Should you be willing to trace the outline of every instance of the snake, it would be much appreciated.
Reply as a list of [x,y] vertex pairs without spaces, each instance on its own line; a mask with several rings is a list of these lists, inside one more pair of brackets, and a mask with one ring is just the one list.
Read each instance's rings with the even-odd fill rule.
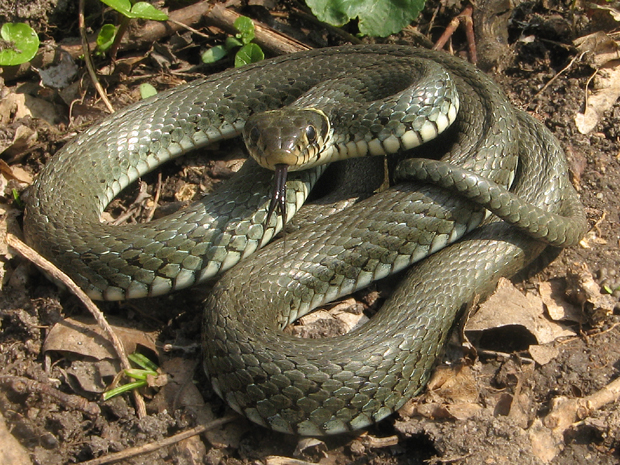
[[[570,181],[565,153],[551,132],[528,114],[513,107],[494,81],[471,65],[445,53],[397,45],[361,45],[320,49],[278,57],[193,81],[134,104],[96,124],[65,145],[43,169],[25,197],[24,233],[28,243],[66,272],[93,298],[109,300],[157,296],[218,278],[203,307],[203,365],[215,391],[228,405],[254,422],[280,432],[311,436],[338,434],[362,429],[390,415],[424,388],[457,319],[471,302],[490,293],[500,278],[522,270],[548,246],[569,247],[577,244],[588,228],[584,209]],[[113,226],[99,220],[103,209],[122,189],[147,172],[185,152],[242,134],[252,155],[234,177],[190,207],[149,223]],[[391,154],[391,187],[318,216],[263,249],[301,207],[329,163],[348,167],[346,158]],[[281,329],[313,309],[401,271],[405,276],[371,321],[342,336],[323,339],[301,339],[282,333]],[[364,185],[364,175],[352,174],[353,184]],[[275,199],[281,214],[272,215]],[[304,160],[299,168],[293,154]]]

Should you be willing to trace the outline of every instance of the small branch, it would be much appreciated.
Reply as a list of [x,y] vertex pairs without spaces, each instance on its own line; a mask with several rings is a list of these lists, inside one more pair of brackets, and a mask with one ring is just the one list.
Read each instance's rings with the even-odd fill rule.
[[[255,29],[255,43],[272,55],[278,55],[297,52],[310,49],[311,47],[301,42],[283,34],[259,22],[254,21]],[[215,4],[207,17],[204,18],[206,23],[224,30],[226,32],[233,35],[238,32],[234,27],[234,21],[241,15],[232,10],[225,8],[220,4]]]
[[122,15],[122,19],[118,29],[116,32],[114,40],[111,46],[109,52],[110,58],[113,63],[116,59],[119,48],[129,26],[130,22],[130,18],[126,17],[127,16]]
[[99,81],[96,74],[90,53],[90,50],[86,33],[84,14],[84,0],[79,0],[79,27],[82,45],[82,50],[87,68],[89,74],[92,82],[107,108],[110,113],[114,113],[114,109],[107,97],[104,90]]
[[194,34],[195,34],[206,39],[213,39],[211,38],[213,37],[203,33],[192,27],[174,19],[170,17],[169,16],[168,22],[169,22],[175,25],[188,30]]
[[620,378],[613,381],[598,391],[584,398],[570,399],[563,397],[559,397],[553,400],[551,410],[543,419],[543,423],[546,427],[558,432],[563,433],[576,422],[591,416],[593,412],[612,402],[617,402],[620,398]]
[[[125,352],[123,345],[107,322],[101,311],[78,285],[67,275],[33,249],[12,234],[7,234],[6,238],[7,244],[17,251],[23,256],[57,280],[63,283],[87,308],[107,335],[113,346],[124,369],[129,369],[131,366]],[[146,416],[146,408],[143,400],[137,390],[133,390],[138,418],[142,418]]]
[[200,425],[186,431],[177,434],[171,437],[152,443],[146,444],[142,446],[127,449],[121,452],[109,454],[105,456],[85,462],[81,462],[81,465],[104,465],[124,460],[140,455],[152,452],[161,448],[172,445],[189,438],[222,426],[238,418],[238,415],[229,415],[204,425]]
[[[576,61],[581,61],[586,52],[582,52],[580,55],[574,56],[566,67],[565,67],[552,77],[532,98],[533,100],[537,97],[547,89],[552,83],[573,66]],[[587,91],[586,94],[587,97]],[[587,84],[586,87],[587,89]]]
[[153,198],[153,203],[152,207],[148,211],[146,219],[146,222],[150,222],[152,220],[158,205],[161,194],[162,186],[162,175],[159,171],[155,194]]
[[97,404],[89,401],[82,397],[65,393],[58,390],[47,384],[24,377],[7,375],[0,375],[0,383],[6,384],[10,384],[12,389],[20,394],[24,393],[37,392],[52,397],[62,404],[66,407],[81,411],[92,418],[99,416],[102,412]]
[[432,50],[442,50],[452,35],[453,35],[459,24],[463,23],[465,29],[468,45],[469,58],[471,63],[476,64],[477,62],[477,54],[474,34],[472,17],[473,11],[473,5],[467,5],[462,12],[449,23],[444,32],[438,40]]

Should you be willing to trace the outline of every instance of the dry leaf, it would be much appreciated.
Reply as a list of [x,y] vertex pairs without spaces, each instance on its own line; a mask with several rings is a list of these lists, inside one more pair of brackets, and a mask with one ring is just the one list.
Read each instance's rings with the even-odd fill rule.
[[74,360],[66,371],[69,376],[79,384],[80,389],[86,392],[94,394],[102,394],[108,388],[110,384],[121,369],[120,361],[111,359],[105,359],[93,362],[89,361]]
[[[161,363],[160,370],[166,374],[167,382],[154,397],[150,406],[160,413],[164,411],[173,412],[182,408],[195,417],[198,424],[207,424],[219,418],[212,411],[211,406],[205,402],[199,388],[193,381],[196,370],[201,368],[194,359],[174,358],[165,360]],[[235,421],[218,428],[202,433],[213,447],[220,449],[228,448],[237,450],[242,435],[247,431],[247,424],[243,421]]]
[[293,455],[296,457],[304,458],[323,457],[327,457],[327,452],[328,448],[324,441],[314,438],[301,438],[298,442]]
[[5,420],[0,412],[0,462],[4,465],[27,465],[32,463],[28,452],[10,432],[6,425]]
[[444,403],[477,402],[479,394],[477,383],[470,367],[465,365],[459,365],[455,366],[447,367],[442,366],[437,368],[428,383],[427,387],[429,394],[435,400],[441,399]]
[[591,132],[602,117],[614,104],[620,95],[620,47],[611,37],[602,32],[598,32],[582,37],[574,41],[578,49],[588,57],[591,64],[598,70],[594,82],[594,90],[591,95],[588,95],[584,113],[579,113],[574,117],[578,129],[583,135]]
[[[67,318],[52,327],[43,345],[43,351],[53,351],[77,354],[98,360],[109,359],[116,359],[116,353],[113,349],[111,344],[104,335],[103,331],[98,325],[71,318]],[[155,344],[156,333],[147,333],[141,330],[116,326],[111,326],[123,344],[127,353],[134,353],[139,345],[155,353],[157,352]]]
[[51,125],[57,125],[62,119],[58,112],[58,108],[54,105],[42,99],[34,97],[28,94],[22,93],[10,93],[0,100],[0,124],[6,125],[13,121],[17,120],[21,118],[30,117],[42,119],[46,121]]
[[57,89],[63,89],[70,85],[77,75],[80,68],[75,62],[69,53],[63,52],[61,48],[61,54],[60,59],[58,64],[52,65],[44,69],[37,70],[41,78],[41,82],[45,87],[49,87]]
[[563,281],[558,279],[551,280],[539,283],[538,288],[541,298],[547,309],[547,312],[550,318],[555,321],[568,321],[582,324],[586,322],[586,318],[581,309],[581,308],[569,302],[565,298],[565,285]]
[[559,350],[555,347],[551,345],[529,345],[528,351],[535,362],[542,366],[548,363],[559,355]]
[[368,321],[368,318],[363,314],[361,306],[352,297],[344,301],[339,303],[328,310],[318,310],[299,318],[298,324],[287,329],[295,336],[307,338],[332,337],[345,334]]
[[511,284],[509,280],[501,279],[494,294],[481,305],[477,313],[470,318],[466,325],[465,330],[472,337],[477,333],[504,327],[516,326],[523,328],[533,336],[539,344],[549,343],[561,337],[571,336],[575,335],[575,331],[570,327],[545,319],[543,300],[531,294],[524,295]]
[[[103,331],[98,325],[68,318],[54,325],[48,334],[43,346],[45,352],[53,351],[63,353],[68,358],[73,360],[67,372],[79,385],[82,390],[93,393],[101,393],[105,391],[115,376],[121,369],[116,353]],[[121,341],[127,353],[133,353],[140,346],[156,353],[155,341],[156,335],[139,330],[115,326],[111,326]]]
[[[0,144],[0,152],[7,160],[11,161],[35,145],[38,139],[38,133],[29,127],[24,125],[20,125],[16,129],[11,141],[3,141]],[[28,174],[28,178],[32,181],[32,176]],[[19,179],[17,175],[12,175],[17,179]]]
[[563,447],[563,437],[554,433],[543,426],[540,419],[536,419],[532,425],[528,430],[528,434],[534,455],[540,459],[544,463],[550,463],[560,452]]
[[568,283],[566,293],[570,297],[581,304],[583,311],[593,325],[599,325],[603,323],[612,315],[618,302],[610,295],[601,293],[599,284],[597,284],[586,264],[573,264],[569,269],[568,278]]
[[206,454],[206,446],[199,436],[192,436],[192,437],[185,439],[174,445],[172,457],[172,462],[177,463],[181,463],[185,465],[201,465],[205,463],[203,460]]
[[594,81],[595,92],[588,96],[586,108],[584,113],[578,113],[575,117],[576,125],[580,133],[587,134],[592,131],[606,112],[610,110],[620,96],[620,61],[612,64],[606,65],[600,69]]
[[580,52],[588,54],[589,61],[596,69],[614,60],[620,59],[620,46],[611,36],[601,31],[593,33],[574,40],[574,44]]
[[186,201],[190,201],[194,199],[198,191],[198,186],[191,184],[185,184],[177,191],[176,191],[174,195],[176,200],[181,202]]
[[266,456],[264,460],[265,465],[315,465],[311,462],[287,457],[278,456]]
[[479,395],[478,385],[470,367],[465,365],[448,367],[438,367],[435,371],[427,386],[427,392],[423,397],[414,399],[403,406],[399,411],[401,416],[406,417],[419,416],[430,419],[449,419],[464,420],[474,416],[483,408],[477,403]]
[[24,184],[31,184],[33,179],[32,175],[28,172],[18,165],[9,166],[4,160],[0,159],[0,172],[4,177],[8,179],[12,179]]

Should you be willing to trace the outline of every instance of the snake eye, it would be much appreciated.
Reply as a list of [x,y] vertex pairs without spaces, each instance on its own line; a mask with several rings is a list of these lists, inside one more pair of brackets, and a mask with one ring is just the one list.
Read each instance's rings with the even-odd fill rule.
[[315,143],[317,139],[317,135],[315,127],[309,124],[306,128],[306,136],[309,143]]
[[260,139],[260,132],[257,128],[256,126],[255,126],[250,129],[249,136],[250,141],[253,145],[257,145]]

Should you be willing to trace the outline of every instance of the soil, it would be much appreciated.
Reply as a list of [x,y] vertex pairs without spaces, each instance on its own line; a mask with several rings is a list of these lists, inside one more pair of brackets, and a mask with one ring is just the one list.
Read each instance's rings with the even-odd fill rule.
[[[483,61],[512,101],[548,126],[563,144],[570,162],[574,184],[579,189],[592,229],[580,246],[561,251],[546,268],[539,263],[515,279],[520,289],[536,294],[541,283],[552,282],[565,289],[576,268],[595,279],[598,288],[613,291],[611,309],[572,326],[576,335],[546,344],[554,351],[549,361],[534,363],[528,352],[529,334],[502,332],[486,347],[478,345],[477,356],[469,354],[463,364],[453,364],[452,377],[462,381],[458,401],[432,389],[419,401],[359,435],[341,436],[314,442],[268,431],[237,417],[218,431],[120,461],[124,463],[225,464],[291,463],[418,464],[425,463],[614,464],[620,461],[620,405],[614,401],[575,421],[551,442],[543,427],[536,429],[560,396],[576,400],[600,391],[617,377],[620,366],[620,328],[617,324],[620,252],[620,104],[608,109],[593,131],[585,135],[576,130],[575,115],[583,110],[588,82],[595,70],[572,44],[572,40],[593,32],[610,32],[615,26],[608,13],[571,7],[575,2],[548,0],[523,3],[510,11],[507,37],[499,55]],[[0,410],[10,432],[33,463],[50,465],[81,462],[163,439],[230,413],[212,391],[199,363],[200,302],[209,290],[205,288],[147,301],[100,305],[123,326],[157,335],[151,349],[158,351],[157,363],[172,373],[181,366],[201,395],[172,404],[162,398],[163,387],[146,388],[148,416],[138,419],[129,393],[104,403],[80,370],[92,370],[93,359],[50,349],[51,328],[64,318],[77,318],[86,314],[76,299],[5,248],[1,261],[3,268],[0,302]],[[91,88],[76,90],[82,99],[69,107],[56,92],[37,86],[38,78],[30,75],[4,85],[37,96],[56,108],[55,124],[14,115],[6,121],[0,140],[10,142],[20,125],[37,131],[36,142],[2,157],[14,173],[36,174],[62,144],[105,112]],[[148,81],[161,90],[193,77],[200,50],[217,43],[225,36],[217,33],[210,40],[186,34],[165,40],[151,50],[119,56],[116,72],[104,82],[116,108],[138,98],[137,85]],[[161,201],[164,210],[212,189],[212,185],[230,176],[238,158],[223,146],[164,168]],[[77,36],[74,6],[61,2],[0,2],[2,21],[29,20],[50,42]],[[297,17],[287,4],[278,6],[278,22],[314,46],[341,43],[329,31]],[[428,2],[417,29],[433,41],[464,5]],[[11,229],[20,213],[11,193],[14,187],[21,191],[28,184],[14,180],[3,186],[4,223]],[[363,306],[390,286],[380,285],[357,297]],[[267,14],[262,5],[245,9],[243,13],[264,21]],[[465,49],[464,35],[459,29],[451,44],[455,50]],[[409,28],[389,41],[412,42],[414,36]],[[95,31],[105,15],[99,11],[87,19]],[[157,174],[145,177],[147,192],[154,193]],[[490,49],[482,44],[494,38],[478,36],[481,54]],[[130,200],[139,196],[135,186],[121,197]],[[109,212],[116,216],[125,208],[118,202]],[[87,413],[93,404],[101,413]],[[98,61],[101,70],[108,64],[105,60]]]

